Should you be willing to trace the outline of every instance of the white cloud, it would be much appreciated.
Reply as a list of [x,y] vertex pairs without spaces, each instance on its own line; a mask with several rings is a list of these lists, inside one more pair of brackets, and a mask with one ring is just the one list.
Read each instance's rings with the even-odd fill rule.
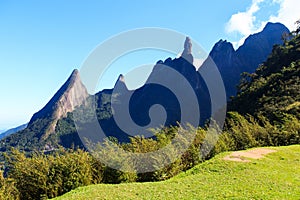
[[296,26],[295,27],[295,22],[300,18],[300,14],[299,10],[300,6],[300,0],[273,0],[272,3],[279,4],[280,8],[276,15],[271,15],[267,21],[261,21],[256,18],[255,14],[261,9],[260,4],[267,0],[252,0],[252,5],[244,12],[239,12],[231,16],[230,20],[226,23],[226,32],[230,34],[235,33],[239,33],[241,38],[237,41],[233,42],[234,47],[236,48],[243,44],[244,40],[251,34],[261,31],[267,22],[280,22],[284,24],[291,30],[295,30]]
[[228,33],[237,32],[244,36],[251,34],[255,28],[254,22],[256,21],[256,18],[254,14],[260,10],[259,4],[265,0],[252,0],[252,5],[244,12],[239,12],[231,16],[230,20],[229,21],[226,26],[226,30]]
[[286,25],[292,32],[293,29],[294,31],[296,27],[295,22],[300,18],[300,14],[299,10],[300,6],[300,1],[298,0],[274,0],[279,3],[280,3],[280,8],[277,16],[270,16],[270,17],[269,21],[274,22],[280,22]]

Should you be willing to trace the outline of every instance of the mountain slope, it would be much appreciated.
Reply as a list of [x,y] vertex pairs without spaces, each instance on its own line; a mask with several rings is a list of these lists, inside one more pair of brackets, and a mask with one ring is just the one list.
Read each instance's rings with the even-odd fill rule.
[[283,46],[276,46],[267,60],[252,74],[248,74],[244,76],[239,87],[240,89],[238,95],[234,98],[230,104],[230,110],[237,111],[242,114],[250,114],[254,116],[263,115],[268,117],[272,121],[280,122],[285,119],[286,115],[291,115],[300,119],[300,78],[300,37],[298,35]]
[[223,78],[228,100],[232,96],[236,95],[237,91],[236,87],[239,82],[241,73],[246,72],[253,73],[259,65],[266,60],[268,56],[271,52],[274,45],[283,43],[282,38],[282,34],[291,32],[282,24],[278,23],[268,23],[262,31],[258,33],[251,35],[245,40],[244,44],[235,51],[232,44],[226,41],[221,40],[217,43],[215,45],[210,53],[210,57],[206,60],[200,68],[202,67],[206,68],[210,66],[211,62],[215,62]]

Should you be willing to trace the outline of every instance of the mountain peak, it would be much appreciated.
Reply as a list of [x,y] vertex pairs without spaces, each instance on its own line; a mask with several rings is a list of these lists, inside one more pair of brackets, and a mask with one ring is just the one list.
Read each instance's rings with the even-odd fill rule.
[[204,68],[209,68],[211,64],[216,64],[219,70],[224,81],[224,85],[226,89],[227,97],[229,100],[230,96],[236,95],[237,89],[236,87],[239,83],[240,78],[240,74],[243,72],[253,73],[259,65],[266,60],[268,56],[272,51],[273,45],[283,43],[282,39],[282,34],[286,32],[289,33],[289,31],[283,24],[279,23],[267,23],[262,31],[251,35],[247,37],[243,45],[236,50],[234,50],[233,45],[225,40],[219,40],[214,46],[210,53],[208,58],[199,69]]
[[265,27],[264,26],[263,32],[265,31],[280,30],[280,29],[283,30],[287,30],[285,31],[290,32],[286,26],[278,22],[276,23],[268,22]]
[[82,105],[86,99],[89,95],[86,88],[81,81],[79,71],[75,69],[67,80],[46,105],[41,110],[34,114],[29,123],[28,127],[34,126],[36,120],[45,120],[49,123],[45,123],[45,127],[43,128],[43,132],[39,133],[39,138],[45,138],[55,131],[57,121],[63,117],[66,117],[68,112],[72,112],[76,107]]
[[218,41],[214,46],[211,52],[225,52],[223,51],[227,52],[228,51],[233,52],[234,50],[232,43],[228,42],[226,41],[228,40],[222,40],[222,39]]
[[67,84],[69,87],[72,86],[75,82],[80,81],[81,83],[80,74],[79,76],[79,71],[76,69],[74,69],[68,79],[65,84]]
[[[212,59],[217,59],[217,61],[220,57],[221,61],[223,58],[227,58],[231,57],[236,53],[232,44],[232,43],[226,41],[228,40],[223,40],[221,39],[216,43],[209,54]],[[228,63],[226,64],[231,65],[231,61]]]
[[251,35],[247,38],[246,39],[243,45],[239,47],[237,51],[239,51],[244,48],[250,46],[258,46],[256,45],[265,46],[269,46],[269,51],[266,51],[265,55],[264,57],[268,55],[270,52],[274,44],[282,44],[283,42],[281,38],[282,34],[286,33],[290,33],[289,29],[284,25],[280,23],[274,23],[268,22],[262,31]]
[[129,91],[128,90],[128,89],[125,82],[125,78],[123,74],[120,74],[115,84],[114,89],[119,92]]
[[118,81],[124,82],[125,84],[125,78],[123,74],[120,74],[118,78]]
[[77,77],[79,74],[79,70],[78,69],[74,69],[71,74],[70,77]]

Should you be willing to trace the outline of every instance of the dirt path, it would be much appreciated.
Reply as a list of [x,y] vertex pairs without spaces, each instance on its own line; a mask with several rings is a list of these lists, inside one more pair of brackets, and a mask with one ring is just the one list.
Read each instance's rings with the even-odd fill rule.
[[253,149],[246,151],[238,151],[234,152],[229,155],[225,157],[224,156],[224,160],[234,161],[239,162],[252,162],[246,158],[257,159],[263,158],[266,155],[270,153],[277,152],[274,150],[263,148],[255,148],[257,149]]

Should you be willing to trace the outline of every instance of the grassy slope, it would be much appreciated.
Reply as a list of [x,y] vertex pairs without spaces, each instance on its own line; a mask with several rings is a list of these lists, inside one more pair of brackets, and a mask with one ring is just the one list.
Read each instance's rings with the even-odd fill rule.
[[114,185],[106,185],[102,184],[83,187],[70,192],[61,197],[57,198],[58,200],[73,199],[85,200],[90,199],[170,199],[222,199],[226,198],[231,199],[300,199],[300,145],[295,146],[271,148],[278,151],[268,155],[264,158],[259,160],[253,160],[249,163],[241,163],[229,161],[224,161],[222,158],[229,153],[223,153],[208,161],[197,166],[190,170],[164,182],[144,183],[134,183]]

